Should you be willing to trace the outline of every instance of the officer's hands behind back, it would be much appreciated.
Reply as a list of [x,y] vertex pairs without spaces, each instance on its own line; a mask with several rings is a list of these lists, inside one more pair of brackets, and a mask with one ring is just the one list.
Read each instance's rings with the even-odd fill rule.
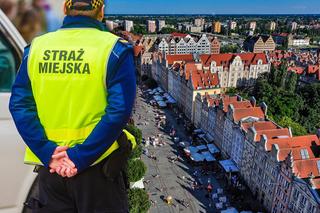
[[49,165],[51,174],[52,173],[56,173],[63,177],[67,177],[70,178],[76,175],[77,173],[77,168],[76,168],[74,163],[71,161],[66,152],[69,147],[67,146],[60,146],[58,147],[57,147],[52,156],[52,158],[50,163]]

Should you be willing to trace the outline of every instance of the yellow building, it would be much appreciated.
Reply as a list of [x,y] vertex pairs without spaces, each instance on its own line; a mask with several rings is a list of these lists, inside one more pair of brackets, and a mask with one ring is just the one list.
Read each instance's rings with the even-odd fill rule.
[[214,33],[221,33],[221,24],[218,20],[217,22],[213,22],[213,29]]

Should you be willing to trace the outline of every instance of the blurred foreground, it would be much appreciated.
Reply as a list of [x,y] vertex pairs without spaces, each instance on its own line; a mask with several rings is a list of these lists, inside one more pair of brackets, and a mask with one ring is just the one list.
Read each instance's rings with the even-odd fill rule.
[[60,27],[62,23],[62,19],[58,17],[50,4],[47,0],[29,0],[31,1],[23,0],[0,0],[0,7],[1,9],[15,25],[18,30],[26,41],[29,44],[35,36],[43,34],[47,32],[55,31]]

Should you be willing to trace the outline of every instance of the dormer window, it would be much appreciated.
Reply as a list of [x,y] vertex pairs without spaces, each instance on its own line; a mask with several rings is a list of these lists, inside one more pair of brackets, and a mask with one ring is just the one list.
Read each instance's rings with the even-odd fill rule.
[[309,159],[309,157],[310,159],[309,154],[307,149],[302,149],[300,150],[301,158],[304,159]]

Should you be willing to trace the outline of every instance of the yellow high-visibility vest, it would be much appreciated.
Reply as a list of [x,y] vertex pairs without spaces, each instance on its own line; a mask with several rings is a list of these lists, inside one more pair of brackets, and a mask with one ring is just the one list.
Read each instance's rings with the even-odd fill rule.
[[[108,62],[112,51],[119,38],[111,33],[105,32],[92,28],[76,28],[72,29],[63,29],[35,38],[31,45],[28,61],[28,72],[37,109],[39,119],[45,131],[47,138],[60,146],[65,146],[74,147],[75,145],[82,144],[91,133],[97,124],[105,114],[105,109],[108,105],[107,100],[106,78]],[[27,147],[25,157],[25,163],[39,165],[43,164],[34,153]],[[119,148],[118,142],[114,142],[113,144],[95,163],[100,162],[114,151]],[[129,140],[133,143],[133,148],[136,145],[134,137],[128,132],[124,130]]]

